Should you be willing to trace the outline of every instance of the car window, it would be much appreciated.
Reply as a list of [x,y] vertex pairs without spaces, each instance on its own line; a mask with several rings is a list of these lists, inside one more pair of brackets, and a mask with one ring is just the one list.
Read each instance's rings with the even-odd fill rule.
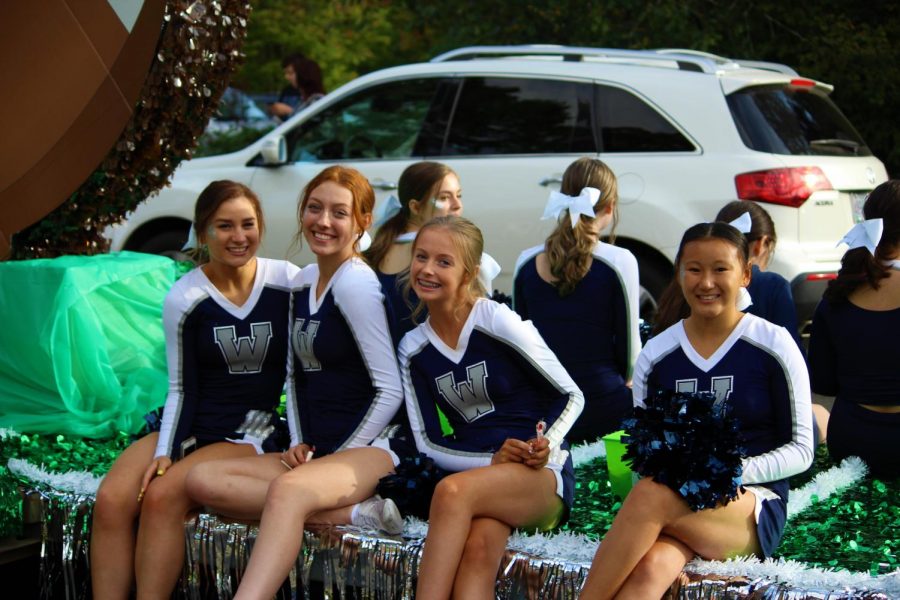
[[726,100],[744,143],[748,148],[763,152],[791,155],[871,156],[871,152],[859,134],[837,107],[822,91],[811,88],[802,88],[778,86],[759,86],[742,89],[729,95]]
[[534,154],[596,152],[596,145],[591,125],[591,84],[544,79],[471,77],[464,80],[456,104],[449,133],[441,155],[456,155]]
[[314,116],[287,135],[290,161],[349,160],[410,157],[416,142],[423,119],[427,113],[440,78],[422,78],[387,83],[360,90]]
[[639,97],[623,89],[605,85],[596,85],[596,111],[601,134],[601,152],[608,153],[694,151],[694,145],[663,116],[656,110]]

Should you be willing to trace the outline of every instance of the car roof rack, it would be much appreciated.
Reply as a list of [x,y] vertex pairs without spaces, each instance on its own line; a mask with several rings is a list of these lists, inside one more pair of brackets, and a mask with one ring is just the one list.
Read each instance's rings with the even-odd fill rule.
[[539,56],[558,57],[565,61],[577,62],[596,58],[629,63],[646,65],[658,62],[662,66],[676,66],[681,70],[711,73],[715,73],[724,69],[735,69],[743,67],[763,69],[796,76],[797,72],[785,65],[761,61],[735,60],[700,51],[681,49],[654,49],[636,50],[586,47],[575,47],[556,45],[532,44],[530,45],[474,46],[460,48],[443,53],[431,59],[431,62],[443,62],[493,57]]

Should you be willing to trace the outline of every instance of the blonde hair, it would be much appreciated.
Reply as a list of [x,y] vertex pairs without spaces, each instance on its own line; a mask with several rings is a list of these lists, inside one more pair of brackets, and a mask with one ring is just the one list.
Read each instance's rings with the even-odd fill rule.
[[[464,299],[456,306],[460,309],[478,299],[487,295],[486,291],[478,276],[484,245],[483,236],[479,228],[466,218],[451,215],[432,218],[420,228],[413,243],[412,249],[414,257],[419,240],[425,231],[437,229],[444,230],[449,235],[454,247],[457,251],[464,270],[468,278],[467,284],[463,291]],[[411,289],[410,273],[408,269],[401,278],[405,298],[408,302]],[[425,309],[424,303],[419,299],[411,314],[413,322],[418,322],[418,318]]]
[[[558,225],[545,242],[545,250],[559,296],[565,296],[573,292],[579,283],[589,271],[592,260],[592,251],[596,241],[588,229],[591,219],[582,215],[573,229],[571,225],[569,212],[565,211],[560,215]],[[565,171],[560,189],[561,193],[573,196],[579,195],[584,187],[593,187],[601,191],[600,198],[594,208],[595,214],[613,206],[613,218],[609,238],[611,244],[615,239],[615,230],[618,220],[618,201],[617,180],[611,169],[602,161],[588,157],[583,157],[573,162]]]

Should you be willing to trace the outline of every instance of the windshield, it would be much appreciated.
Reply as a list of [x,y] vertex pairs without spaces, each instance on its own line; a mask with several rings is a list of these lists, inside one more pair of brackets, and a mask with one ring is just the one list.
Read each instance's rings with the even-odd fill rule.
[[799,88],[787,86],[756,86],[742,89],[728,96],[728,104],[743,141],[751,149],[763,152],[792,155],[870,156],[871,152],[859,134],[837,107],[823,92],[814,88]]

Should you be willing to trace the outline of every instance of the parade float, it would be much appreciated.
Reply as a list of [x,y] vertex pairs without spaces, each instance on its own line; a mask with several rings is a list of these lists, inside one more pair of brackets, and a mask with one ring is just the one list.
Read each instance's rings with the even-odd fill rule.
[[[26,520],[41,523],[40,594],[42,598],[85,598],[90,596],[88,556],[92,499],[101,478],[121,451],[148,425],[145,416],[164,403],[166,380],[161,312],[164,294],[186,267],[163,257],[128,253],[104,254],[100,232],[165,183],[178,163],[188,157],[239,59],[250,8],[246,3],[214,0],[147,2],[128,14],[114,14],[108,2],[56,3],[56,32],[62,31],[67,19],[82,19],[99,49],[63,67],[89,69],[81,79],[95,86],[72,95],[83,100],[30,138],[22,125],[3,144],[20,152],[0,183],[0,238],[17,260],[0,263],[0,416],[0,538],[18,537]],[[691,561],[671,593],[682,598],[900,598],[900,531],[899,482],[869,478],[864,463],[853,458],[836,465],[820,447],[812,470],[792,480],[788,527],[773,560]],[[611,523],[632,478],[623,464],[621,442],[609,439],[574,449],[578,490],[571,520],[563,529],[546,535],[514,534],[498,576],[497,597],[576,598],[599,540]],[[409,518],[403,536],[391,537],[347,527],[309,530],[283,594],[310,597],[412,597],[426,523]],[[203,513],[185,524],[187,555],[179,593],[186,598],[229,598],[236,588],[257,532],[255,524],[231,522]],[[14,8],[2,57],[12,56],[29,35],[38,35],[34,14]],[[22,83],[35,91],[33,105],[47,119],[46,86],[32,75],[31,70],[20,69]],[[75,44],[73,36],[41,37],[46,43]],[[103,23],[119,33],[98,34]]]

